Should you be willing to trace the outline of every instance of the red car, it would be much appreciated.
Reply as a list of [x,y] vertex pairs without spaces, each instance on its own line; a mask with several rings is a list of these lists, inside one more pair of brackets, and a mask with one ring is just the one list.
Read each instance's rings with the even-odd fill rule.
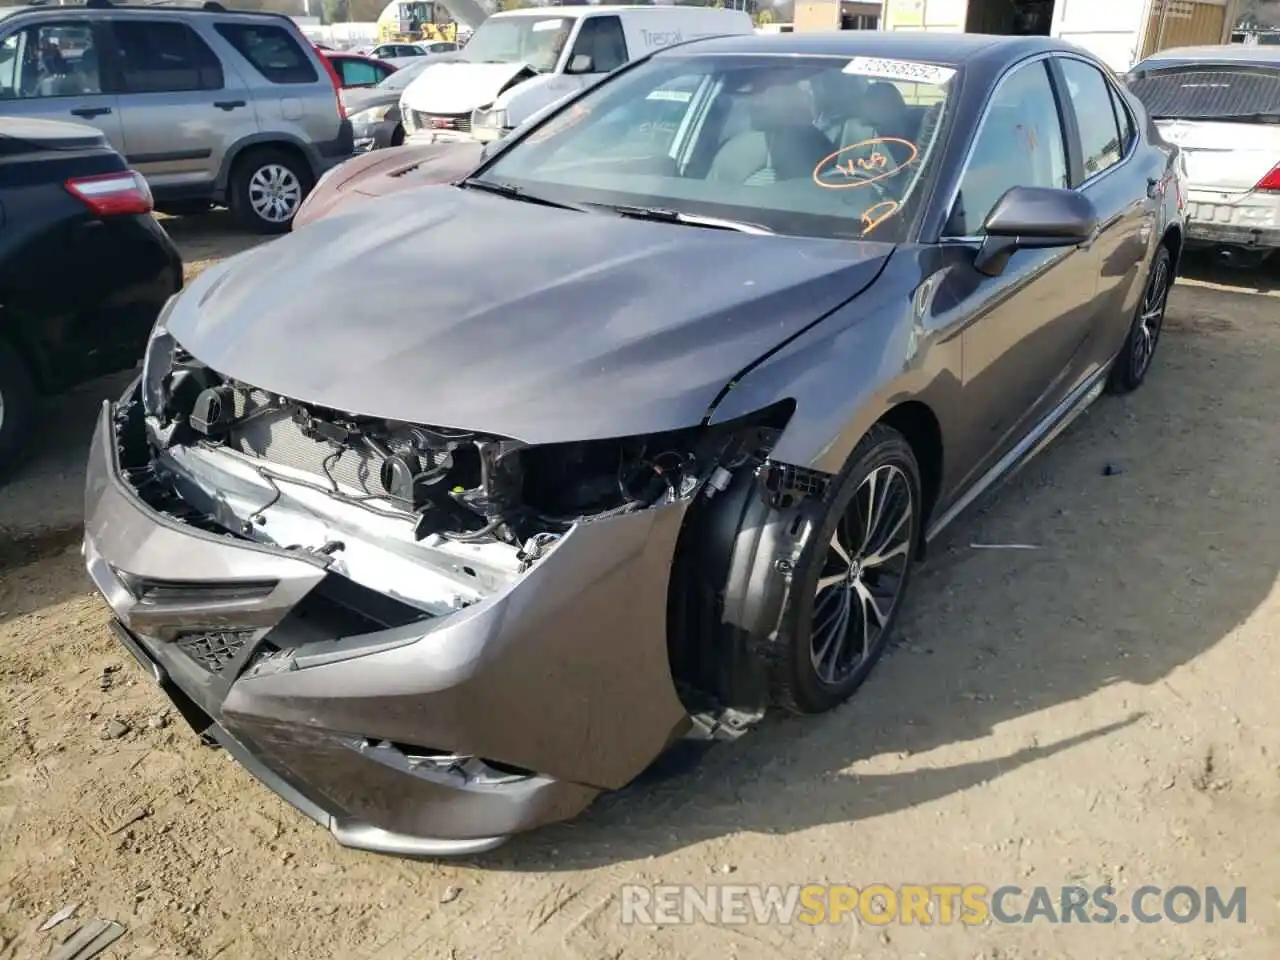
[[384,61],[351,53],[333,51],[317,47],[318,51],[332,64],[339,79],[342,88],[372,87],[397,70],[397,67]]
[[479,163],[485,144],[478,142],[408,145],[372,152],[352,158],[325,174],[305,199],[294,218],[291,229],[297,230],[342,208],[387,194],[424,186],[448,184],[466,175]]

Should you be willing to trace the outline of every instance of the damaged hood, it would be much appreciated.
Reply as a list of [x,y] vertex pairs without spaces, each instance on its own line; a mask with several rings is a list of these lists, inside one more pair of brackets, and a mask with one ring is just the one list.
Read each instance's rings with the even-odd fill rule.
[[181,345],[222,375],[301,401],[349,413],[483,432],[537,444],[632,435],[695,425],[742,368],[867,287],[892,251],[893,245],[761,236],[552,208],[453,187],[427,187],[369,200],[205,271],[175,302],[165,324]]
[[522,76],[535,77],[536,73],[524,62],[479,63],[462,60],[454,60],[430,65],[406,87],[401,98],[402,107],[433,114],[462,114],[493,101],[508,85]]

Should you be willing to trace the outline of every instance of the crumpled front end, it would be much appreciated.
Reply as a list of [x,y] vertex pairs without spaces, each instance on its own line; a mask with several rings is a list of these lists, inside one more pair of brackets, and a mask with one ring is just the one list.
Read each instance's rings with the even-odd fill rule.
[[104,405],[92,445],[87,481],[85,555],[90,574],[118,618],[117,632],[200,733],[227,748],[268,785],[352,846],[409,854],[441,855],[486,850],[513,833],[576,815],[602,790],[623,787],[692,724],[673,680],[668,651],[668,586],[685,515],[699,496],[712,496],[775,435],[764,419],[616,441],[529,446],[507,439],[316,408],[222,377],[182,350],[160,326],[151,340],[142,376],[119,403]]

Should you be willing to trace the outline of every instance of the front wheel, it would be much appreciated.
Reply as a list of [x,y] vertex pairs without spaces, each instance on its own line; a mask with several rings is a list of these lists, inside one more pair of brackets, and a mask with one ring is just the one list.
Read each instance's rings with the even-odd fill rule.
[[1107,385],[1109,392],[1116,394],[1130,393],[1140,387],[1150,369],[1162,327],[1169,292],[1172,285],[1172,258],[1168,248],[1161,244],[1152,265],[1144,292],[1125,342],[1109,374]]
[[312,185],[311,173],[302,159],[282,150],[268,148],[252,150],[236,162],[229,188],[229,204],[233,214],[242,225],[255,232],[269,234],[287,232]]
[[775,668],[774,700],[782,708],[805,714],[825,712],[845,701],[862,684],[885,649],[907,588],[922,521],[920,472],[913,450],[901,433],[879,424],[860,441],[843,473],[832,483],[824,518],[813,534],[796,568],[785,636],[790,639]]

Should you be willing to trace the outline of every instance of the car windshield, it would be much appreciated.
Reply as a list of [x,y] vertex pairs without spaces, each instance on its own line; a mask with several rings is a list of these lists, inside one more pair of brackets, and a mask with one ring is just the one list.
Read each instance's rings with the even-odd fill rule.
[[1219,64],[1153,61],[1139,64],[1126,77],[1126,85],[1143,103],[1152,117],[1158,119],[1210,120],[1280,120],[1280,66],[1269,67],[1261,64]]
[[385,78],[375,85],[378,89],[395,90],[404,89],[428,65],[429,61],[425,61],[407,64]]
[[475,180],[563,203],[660,209],[663,214],[728,219],[776,233],[831,238],[867,238],[897,242],[906,236],[933,166],[936,136],[957,70],[932,64],[864,58],[666,55],[601,84],[510,145]]
[[525,63],[538,72],[550,72],[554,70],[573,23],[571,18],[521,16],[517,17],[496,17],[485,20],[477,29],[463,50],[466,59],[473,62],[490,63]]

